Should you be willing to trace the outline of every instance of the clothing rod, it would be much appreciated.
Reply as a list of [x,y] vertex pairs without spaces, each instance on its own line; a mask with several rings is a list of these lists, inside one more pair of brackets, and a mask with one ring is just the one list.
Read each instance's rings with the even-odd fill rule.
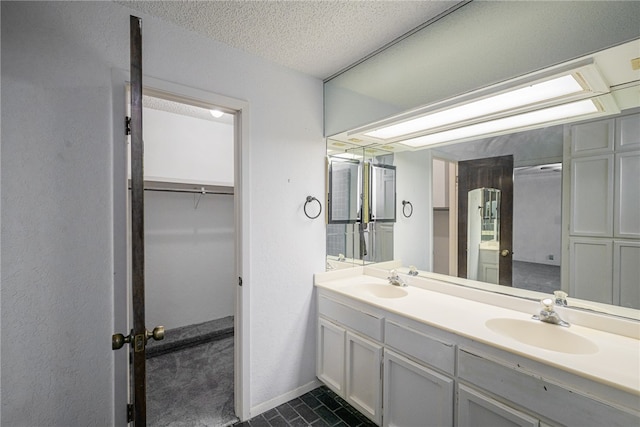
[[[144,180],[144,191],[152,191],[173,192],[184,193],[203,194],[226,195],[234,195],[234,187],[232,186],[205,184],[170,182],[164,181]],[[129,179],[129,189],[131,189],[131,183]]]
[[170,189],[150,188],[145,188],[144,191],[165,192],[190,193],[197,194],[202,194],[225,195],[229,195],[233,196],[234,195],[233,191],[232,193],[226,192],[204,191],[196,189],[191,190],[183,189]]

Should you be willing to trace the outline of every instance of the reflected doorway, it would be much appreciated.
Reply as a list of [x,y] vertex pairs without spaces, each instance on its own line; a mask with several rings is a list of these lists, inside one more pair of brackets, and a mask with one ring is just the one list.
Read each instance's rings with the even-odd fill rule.
[[[468,266],[470,254],[479,251],[480,247],[469,248],[468,232],[470,212],[474,211],[474,215],[478,215],[478,206],[469,206],[469,193],[474,190],[483,188],[499,190],[500,198],[499,209],[496,213],[499,218],[496,225],[501,232],[495,246],[484,248],[488,251],[495,251],[498,267],[498,284],[505,286],[512,286],[512,229],[513,207],[513,155],[462,161],[458,163],[458,277],[472,278],[474,274],[469,275]],[[488,209],[491,211],[491,204]]]

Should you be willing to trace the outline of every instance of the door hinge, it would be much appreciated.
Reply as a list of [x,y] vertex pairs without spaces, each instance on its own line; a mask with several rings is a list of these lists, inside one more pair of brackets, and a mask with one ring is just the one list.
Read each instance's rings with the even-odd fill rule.
[[127,404],[127,423],[130,423],[134,421],[134,405],[132,404]]
[[131,117],[127,116],[125,118],[125,135],[130,135],[131,133]]
[[241,286],[243,285],[242,277],[238,277],[238,285]]

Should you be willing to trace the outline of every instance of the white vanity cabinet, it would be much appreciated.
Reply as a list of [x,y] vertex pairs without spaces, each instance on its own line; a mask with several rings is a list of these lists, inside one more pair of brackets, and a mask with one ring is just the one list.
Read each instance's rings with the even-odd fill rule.
[[378,425],[398,427],[463,426],[537,426],[624,427],[640,425],[639,395],[588,378],[527,357],[521,353],[506,349],[417,320],[409,314],[405,316],[394,302],[389,302],[389,309],[322,289],[318,294],[317,377],[358,410]]
[[391,350],[384,350],[384,378],[383,382],[384,410],[383,425],[396,427],[425,426],[453,426],[453,402],[454,380],[431,369],[422,364],[413,361]]
[[475,427],[479,426],[504,427],[538,427],[540,424],[539,420],[523,412],[506,405],[492,398],[464,385],[459,385],[458,390],[458,408],[457,415],[459,427]]
[[[637,398],[628,395],[606,396],[607,401],[599,399],[592,391],[566,387],[560,384],[554,376],[543,376],[536,372],[530,372],[521,367],[527,362],[519,363],[517,356],[508,362],[489,356],[483,355],[471,349],[460,348],[458,352],[458,425],[524,426],[557,425],[593,427],[602,426],[619,427],[639,425],[640,419],[637,413],[623,409],[619,405],[625,404],[632,408],[637,404]],[[474,417],[493,421],[486,424],[479,423]]]
[[383,319],[375,314],[352,307],[319,295],[318,306],[318,326],[316,368],[316,376],[341,397],[377,424],[381,425],[382,387],[382,325]]
[[377,424],[381,424],[381,379],[382,345],[350,332],[346,332],[346,352],[345,363],[346,367],[345,400]]
[[317,337],[317,345],[316,374],[319,379],[339,395],[344,397],[345,369],[345,341],[346,333],[345,329],[321,317],[318,322]]
[[[385,319],[385,338],[383,389],[383,425],[396,427],[425,426],[453,426],[454,379],[455,365],[455,347],[452,343],[443,341],[402,324]],[[423,327],[429,331],[433,328]]]

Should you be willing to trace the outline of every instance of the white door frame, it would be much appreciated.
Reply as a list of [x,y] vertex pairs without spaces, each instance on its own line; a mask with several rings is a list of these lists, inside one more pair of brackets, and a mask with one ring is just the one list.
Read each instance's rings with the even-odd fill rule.
[[[162,93],[179,101],[217,107],[235,115],[234,126],[234,206],[236,245],[236,275],[242,278],[242,286],[237,286],[234,322],[234,389],[235,413],[243,421],[250,417],[249,334],[249,293],[250,275],[249,266],[250,200],[247,188],[250,181],[249,154],[249,103],[245,101],[149,77],[143,76],[143,86]],[[115,69],[112,72],[112,129],[113,152],[112,163],[113,251],[114,332],[127,334],[130,328],[128,308],[129,292],[127,280],[127,150],[124,130],[125,106],[125,86],[128,81],[128,71]],[[126,406],[129,400],[128,373],[128,351],[114,351],[114,426],[126,426]]]

